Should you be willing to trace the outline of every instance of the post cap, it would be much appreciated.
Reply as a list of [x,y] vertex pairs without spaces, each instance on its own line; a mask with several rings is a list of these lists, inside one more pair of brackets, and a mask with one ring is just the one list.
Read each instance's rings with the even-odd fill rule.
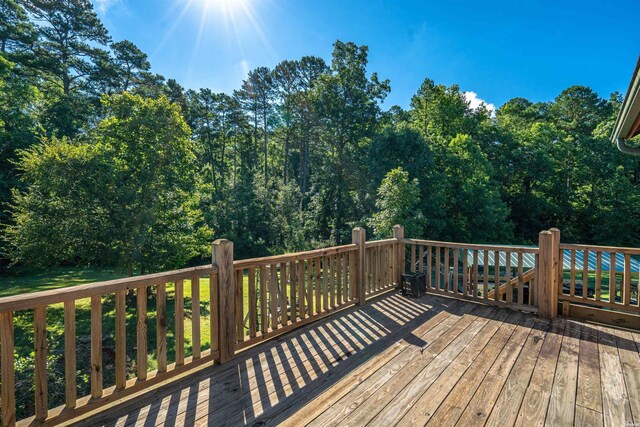
[[218,239],[213,242],[214,245],[224,245],[232,243],[230,240],[226,239]]

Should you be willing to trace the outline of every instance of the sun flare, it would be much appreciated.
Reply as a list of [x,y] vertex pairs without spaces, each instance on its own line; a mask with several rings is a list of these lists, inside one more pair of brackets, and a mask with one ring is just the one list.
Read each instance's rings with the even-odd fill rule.
[[199,2],[206,12],[213,11],[218,11],[222,12],[226,14],[231,14],[236,13],[247,9],[248,3],[249,0],[197,0],[198,4]]

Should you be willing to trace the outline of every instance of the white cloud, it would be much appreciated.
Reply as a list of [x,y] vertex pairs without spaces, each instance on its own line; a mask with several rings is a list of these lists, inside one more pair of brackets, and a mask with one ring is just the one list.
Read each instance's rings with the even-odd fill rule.
[[103,15],[107,12],[113,7],[122,3],[122,0],[93,0],[94,5],[96,10],[98,13]]
[[484,99],[478,97],[477,93],[472,91],[468,91],[463,93],[466,99],[469,103],[470,108],[475,109],[482,105],[483,103],[492,116],[495,115],[496,108],[494,104],[486,102]]

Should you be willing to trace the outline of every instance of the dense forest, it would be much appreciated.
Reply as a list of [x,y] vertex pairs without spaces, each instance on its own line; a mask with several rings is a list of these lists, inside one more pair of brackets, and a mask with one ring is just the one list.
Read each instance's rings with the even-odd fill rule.
[[134,273],[184,266],[207,258],[211,239],[225,237],[235,242],[237,258],[350,242],[352,226],[366,226],[369,236],[389,237],[393,223],[405,224],[407,236],[458,241],[517,243],[536,243],[539,230],[554,226],[562,229],[564,241],[640,246],[640,165],[636,159],[619,153],[609,140],[620,101],[619,93],[602,98],[588,87],[570,86],[550,102],[534,102],[514,97],[494,112],[483,106],[473,109],[458,86],[445,86],[426,78],[410,101],[409,109],[383,104],[393,84],[367,68],[368,48],[336,40],[330,61],[312,56],[282,61],[273,68],[261,67],[251,70],[234,93],[217,93],[211,89],[185,89],[176,81],[154,73],[145,53],[129,40],[113,41],[88,0],[0,0],[0,192],[2,235],[0,247],[3,269],[19,266],[77,265],[113,266]]

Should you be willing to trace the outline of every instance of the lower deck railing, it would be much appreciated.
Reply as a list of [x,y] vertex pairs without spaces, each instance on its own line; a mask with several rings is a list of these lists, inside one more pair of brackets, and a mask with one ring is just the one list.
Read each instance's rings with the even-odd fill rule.
[[452,296],[457,298],[497,305],[504,305],[532,312],[537,312],[536,295],[537,290],[535,274],[538,261],[538,248],[522,246],[479,245],[411,239],[404,239],[410,255],[409,267],[411,272],[426,272],[426,292],[431,293]]
[[558,313],[640,328],[638,297],[640,249],[560,244],[559,230],[541,231],[538,246],[518,246],[469,244],[405,238],[402,226],[395,226],[392,239],[367,241],[364,229],[354,228],[352,244],[290,254],[234,261],[232,241],[214,241],[211,265],[17,296],[0,298],[0,392],[2,425],[29,424],[54,424],[71,420],[97,408],[157,386],[171,378],[212,363],[224,363],[244,349],[355,304],[365,304],[367,299],[400,286],[403,272],[425,273],[426,293],[537,313],[540,317],[554,318]]

